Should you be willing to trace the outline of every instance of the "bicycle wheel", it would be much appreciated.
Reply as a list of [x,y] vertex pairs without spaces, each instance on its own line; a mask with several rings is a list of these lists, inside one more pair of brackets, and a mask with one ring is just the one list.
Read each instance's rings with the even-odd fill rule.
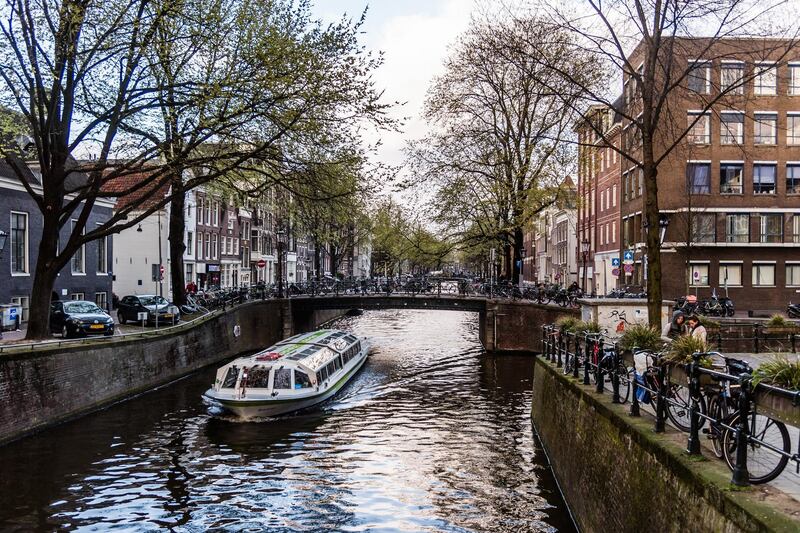
[[[690,396],[688,388],[673,384],[668,384],[667,400],[666,404],[667,416],[678,429],[684,432],[690,432],[691,412],[691,407]],[[704,397],[701,393],[699,397],[699,409],[701,414],[707,414],[707,405]],[[705,418],[700,417],[699,429],[703,427],[705,423]]]
[[633,379],[633,368],[627,368],[621,361],[617,368],[617,372],[619,376],[619,399],[620,403],[624,404],[630,399],[631,389],[632,387],[631,382]]
[[[722,421],[728,418],[729,414],[729,409],[726,401],[721,401],[717,395],[710,397],[708,404],[708,414],[713,420]],[[717,422],[711,421],[709,429],[709,438],[711,439],[715,455],[719,458],[723,458],[723,438],[724,428]]]
[[[783,423],[757,413],[751,413],[749,417],[750,436],[751,440],[747,450],[747,466],[750,484],[762,484],[771,481],[780,475],[788,462],[791,451],[791,444],[787,428]],[[736,433],[726,429],[723,433],[723,447],[724,457],[730,469],[733,470],[736,460],[737,444]],[[737,428],[738,420],[738,414],[730,418],[729,426]],[[766,443],[786,453],[782,455],[761,444]]]

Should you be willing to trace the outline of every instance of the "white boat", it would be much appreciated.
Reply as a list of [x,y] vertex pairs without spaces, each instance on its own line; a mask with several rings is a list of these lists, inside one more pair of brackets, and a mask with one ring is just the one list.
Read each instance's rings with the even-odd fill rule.
[[319,404],[336,394],[360,369],[367,357],[368,346],[366,341],[344,331],[324,329],[291,337],[253,355],[235,359],[218,370],[213,387],[203,393],[203,400],[207,405],[221,409],[245,419],[280,415]]

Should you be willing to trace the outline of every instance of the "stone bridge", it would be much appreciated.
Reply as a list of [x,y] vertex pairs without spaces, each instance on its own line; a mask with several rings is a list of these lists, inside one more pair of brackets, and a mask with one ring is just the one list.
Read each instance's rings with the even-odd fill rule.
[[541,325],[555,322],[560,317],[566,315],[579,316],[579,311],[522,300],[505,300],[449,295],[367,295],[352,294],[348,295],[307,297],[302,296],[284,300],[284,332],[287,336],[292,333],[307,330],[324,319],[324,315],[333,310],[361,309],[365,310],[396,309],[439,310],[475,312],[479,314],[480,340],[488,351],[503,352],[540,351],[541,341]]

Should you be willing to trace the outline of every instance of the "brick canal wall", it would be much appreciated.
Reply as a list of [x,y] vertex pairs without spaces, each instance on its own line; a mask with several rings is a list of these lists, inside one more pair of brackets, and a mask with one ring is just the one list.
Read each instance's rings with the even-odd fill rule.
[[[91,343],[39,349],[33,352],[0,354],[0,444],[167,383],[201,368],[240,354],[263,348],[294,332],[302,332],[340,315],[345,311],[330,311],[316,314],[296,326],[289,320],[284,320],[286,303],[270,300],[244,304],[229,312],[211,317],[197,324],[188,324],[174,332],[136,338],[99,339]],[[236,336],[233,328],[238,325],[240,334]]]
[[544,446],[567,502],[581,530],[585,532],[668,532],[799,531],[800,522],[759,501],[759,492],[755,489],[732,491],[729,484],[730,473],[720,461],[691,461],[680,446],[652,431],[652,420],[644,417],[632,418],[627,415],[628,405],[621,406],[610,404],[610,394],[599,395],[581,386],[541,358],[537,358],[534,367],[532,417],[534,425]]
[[499,352],[541,352],[542,346],[542,325],[555,323],[559,318],[566,316],[573,316],[580,319],[580,310],[563,308],[552,305],[543,305],[522,300],[510,301],[489,300],[486,304],[486,310],[481,312],[480,323],[480,338],[483,345],[488,351]]

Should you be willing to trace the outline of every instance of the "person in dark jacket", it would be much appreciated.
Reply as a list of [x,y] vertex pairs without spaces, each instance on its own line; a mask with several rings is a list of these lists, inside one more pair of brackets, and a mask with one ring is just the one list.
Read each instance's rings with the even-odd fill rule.
[[673,313],[672,320],[663,327],[662,336],[670,339],[674,339],[685,333],[686,314],[679,310]]

